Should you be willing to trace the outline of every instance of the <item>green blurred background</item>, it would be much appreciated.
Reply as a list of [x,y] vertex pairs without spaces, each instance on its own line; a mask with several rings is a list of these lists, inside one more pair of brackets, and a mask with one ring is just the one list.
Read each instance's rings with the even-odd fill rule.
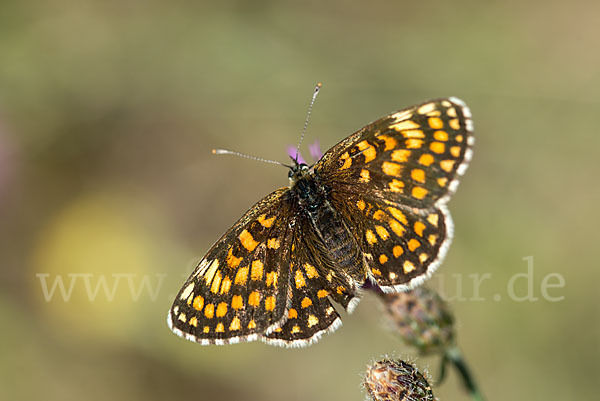
[[[273,189],[287,184],[287,171],[271,165],[209,153],[214,146],[286,161],[286,147],[298,139],[314,84],[321,80],[325,85],[316,103],[305,143],[319,139],[324,150],[369,122],[389,112],[434,97],[457,96],[467,101],[473,113],[477,139],[473,162],[450,206],[456,225],[455,240],[447,258],[431,285],[446,294],[456,314],[459,341],[488,400],[595,399],[600,353],[599,268],[592,252],[598,242],[600,73],[598,2],[369,1],[289,2],[268,1],[236,2],[59,0],[47,2],[4,0],[0,6],[0,385],[1,400],[363,400],[360,377],[367,363],[386,354],[410,359],[436,376],[438,359],[418,357],[383,325],[377,298],[368,294],[353,315],[343,316],[344,326],[312,347],[290,351],[258,343],[206,348],[180,339],[169,331],[164,320],[173,297],[205,250],[252,204]],[[509,298],[508,285],[515,274],[527,272],[527,256],[533,256],[532,287],[536,302]],[[443,400],[468,399],[453,373],[435,392]],[[562,275],[565,287],[549,288],[548,296],[565,298],[552,303],[540,290],[545,276],[555,273]],[[47,295],[57,278],[73,291],[65,302],[58,287]],[[529,287],[523,277],[515,280],[515,293],[524,297]],[[473,289],[473,275],[489,274],[477,292]],[[109,296],[100,285],[94,299],[87,294],[105,277]]]

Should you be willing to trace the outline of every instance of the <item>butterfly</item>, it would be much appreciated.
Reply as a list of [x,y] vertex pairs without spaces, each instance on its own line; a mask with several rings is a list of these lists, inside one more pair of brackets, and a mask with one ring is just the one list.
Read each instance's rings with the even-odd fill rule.
[[332,147],[312,166],[294,160],[289,169],[289,187],[278,189],[254,205],[213,245],[181,288],[168,315],[168,325],[176,335],[206,345],[261,340],[269,344],[294,347],[308,345],[342,325],[335,303],[350,312],[358,303],[363,285],[375,285],[385,292],[398,292],[418,286],[432,274],[443,260],[452,239],[453,224],[446,205],[471,159],[474,140],[471,114],[464,101],[451,97],[428,101],[390,114],[371,123]]

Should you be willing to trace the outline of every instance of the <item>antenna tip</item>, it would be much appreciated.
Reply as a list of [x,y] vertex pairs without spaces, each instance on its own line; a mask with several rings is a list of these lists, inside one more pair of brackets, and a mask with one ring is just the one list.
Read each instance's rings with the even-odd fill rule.
[[217,149],[212,149],[211,152],[213,154],[217,154]]
[[322,83],[320,82],[318,82],[315,89],[317,91],[322,87]]

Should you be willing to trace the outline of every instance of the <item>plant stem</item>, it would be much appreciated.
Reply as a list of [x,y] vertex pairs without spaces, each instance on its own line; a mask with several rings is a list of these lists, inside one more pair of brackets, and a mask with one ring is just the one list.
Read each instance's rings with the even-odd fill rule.
[[479,390],[475,382],[473,377],[468,368],[468,366],[461,353],[458,347],[454,346],[447,349],[443,357],[445,361],[451,361],[458,371],[462,379],[464,385],[470,394],[474,401],[485,401],[484,397]]

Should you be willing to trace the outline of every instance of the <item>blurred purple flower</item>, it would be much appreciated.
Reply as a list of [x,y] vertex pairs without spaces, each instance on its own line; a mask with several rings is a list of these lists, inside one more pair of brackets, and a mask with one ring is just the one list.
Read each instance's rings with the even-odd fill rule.
[[318,139],[317,139],[311,144],[309,144],[309,152],[314,161],[316,161],[320,160],[323,154],[321,150],[320,145]]
[[[311,144],[309,144],[309,152],[312,158],[316,163],[322,157],[322,153],[319,142],[320,141],[316,140]],[[288,148],[288,155],[294,160],[296,156],[297,147],[290,145]],[[308,164],[299,151],[298,156],[298,163]]]
[[[295,160],[296,159],[296,155],[297,149],[295,146],[291,145],[289,146],[288,147],[288,154],[292,160]],[[302,163],[306,164],[306,162],[300,152],[298,152],[298,160],[297,158],[298,163]]]

